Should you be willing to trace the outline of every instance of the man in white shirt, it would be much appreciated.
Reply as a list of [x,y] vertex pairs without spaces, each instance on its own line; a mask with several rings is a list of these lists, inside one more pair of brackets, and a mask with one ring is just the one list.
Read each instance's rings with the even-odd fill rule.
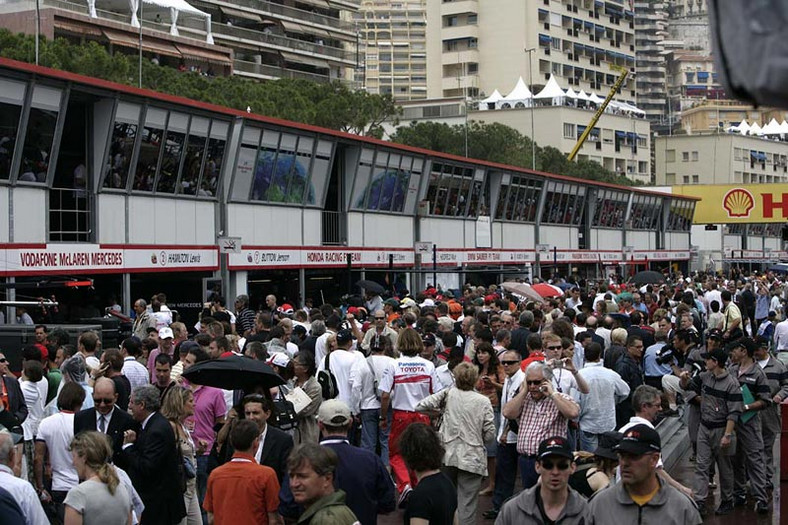
[[598,343],[591,343],[586,350],[586,366],[580,371],[580,375],[588,384],[590,393],[581,395],[580,401],[581,411],[579,420],[581,450],[592,452],[597,449],[599,436],[605,432],[614,430],[616,425],[615,410],[616,405],[626,399],[630,392],[630,387],[615,371],[605,368],[601,360],[602,348]]
[[41,504],[38,495],[33,487],[28,481],[15,477],[11,468],[14,463],[15,450],[13,446],[21,440],[22,436],[12,434],[3,428],[0,432],[0,485],[13,496],[23,513],[26,525],[36,525],[49,523]]
[[149,383],[149,376],[147,368],[135,359],[140,355],[141,348],[141,344],[139,340],[135,338],[128,338],[122,341],[120,350],[124,360],[122,370],[122,374],[128,379],[132,389],[138,386],[142,386]]
[[[372,403],[370,398],[366,397],[368,404],[361,400],[361,448],[375,452],[378,445],[380,449],[380,457],[384,465],[389,469],[389,427],[383,428],[379,426],[380,408],[380,392],[378,388],[384,372],[388,368],[394,366],[396,360],[384,354],[384,346],[373,344],[370,349],[372,354],[364,360],[370,370],[370,374],[365,380],[359,393],[368,392],[363,389],[368,388],[374,391],[375,403]],[[357,392],[354,385],[354,399]],[[365,406],[375,407],[366,410]],[[358,367],[363,370],[361,362]],[[368,379],[369,385],[366,381]]]
[[788,317],[786,319],[776,324],[773,337],[774,337],[775,348],[777,352],[788,351]]
[[332,314],[325,320],[326,332],[317,339],[315,345],[315,358],[316,364],[320,367],[323,362],[325,357],[328,352],[327,344],[329,337],[337,334],[341,325],[341,319],[336,314]]
[[[346,403],[352,410],[355,417],[360,415],[358,402],[354,405],[352,397],[353,393],[352,375],[354,368],[359,361],[364,361],[363,355],[359,352],[351,349],[354,339],[352,332],[346,329],[338,332],[336,336],[337,345],[337,349],[330,353],[329,362],[329,368],[336,378],[338,391],[338,399]],[[325,370],[325,359],[318,364],[318,370]]]
[[[495,487],[492,500],[493,508],[482,515],[487,519],[495,519],[504,501],[511,497],[513,493],[517,474],[518,459],[517,446],[517,433],[510,430],[510,422],[507,418],[501,417],[497,435],[496,469],[495,476]],[[500,361],[506,374],[501,395],[501,406],[503,406],[513,398],[519,390],[525,377],[524,373],[520,368],[521,361],[519,351],[508,350],[502,354]]]

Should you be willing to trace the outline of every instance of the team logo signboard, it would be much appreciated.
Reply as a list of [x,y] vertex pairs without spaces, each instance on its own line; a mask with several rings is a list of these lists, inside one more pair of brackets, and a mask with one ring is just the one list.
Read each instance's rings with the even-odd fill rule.
[[693,223],[698,224],[760,223],[783,223],[788,221],[788,184],[752,184],[748,185],[685,185],[672,187],[672,193],[688,196],[696,197],[700,199],[696,204]]

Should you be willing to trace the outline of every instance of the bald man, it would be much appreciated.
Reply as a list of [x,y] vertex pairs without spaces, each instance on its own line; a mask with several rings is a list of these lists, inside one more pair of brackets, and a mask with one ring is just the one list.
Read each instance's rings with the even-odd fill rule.
[[95,407],[82,410],[75,415],[74,422],[74,435],[86,430],[99,431],[108,435],[113,443],[113,456],[117,455],[122,448],[123,434],[125,430],[134,429],[136,426],[132,417],[126,412],[121,410],[116,404],[118,396],[113,380],[103,377],[96,380],[92,394]]

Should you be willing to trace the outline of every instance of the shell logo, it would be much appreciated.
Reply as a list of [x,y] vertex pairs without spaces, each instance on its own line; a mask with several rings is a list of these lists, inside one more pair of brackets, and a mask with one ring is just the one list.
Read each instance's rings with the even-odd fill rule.
[[729,217],[734,218],[748,217],[755,203],[753,195],[748,191],[742,188],[734,188],[726,193],[723,199],[723,206],[727,212]]

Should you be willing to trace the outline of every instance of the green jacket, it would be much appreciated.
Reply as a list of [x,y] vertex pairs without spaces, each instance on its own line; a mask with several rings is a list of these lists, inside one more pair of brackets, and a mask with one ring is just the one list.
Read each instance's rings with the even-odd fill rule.
[[311,505],[301,516],[297,524],[324,525],[361,525],[350,508],[345,505],[345,492],[342,490],[336,490],[335,492],[321,498]]

